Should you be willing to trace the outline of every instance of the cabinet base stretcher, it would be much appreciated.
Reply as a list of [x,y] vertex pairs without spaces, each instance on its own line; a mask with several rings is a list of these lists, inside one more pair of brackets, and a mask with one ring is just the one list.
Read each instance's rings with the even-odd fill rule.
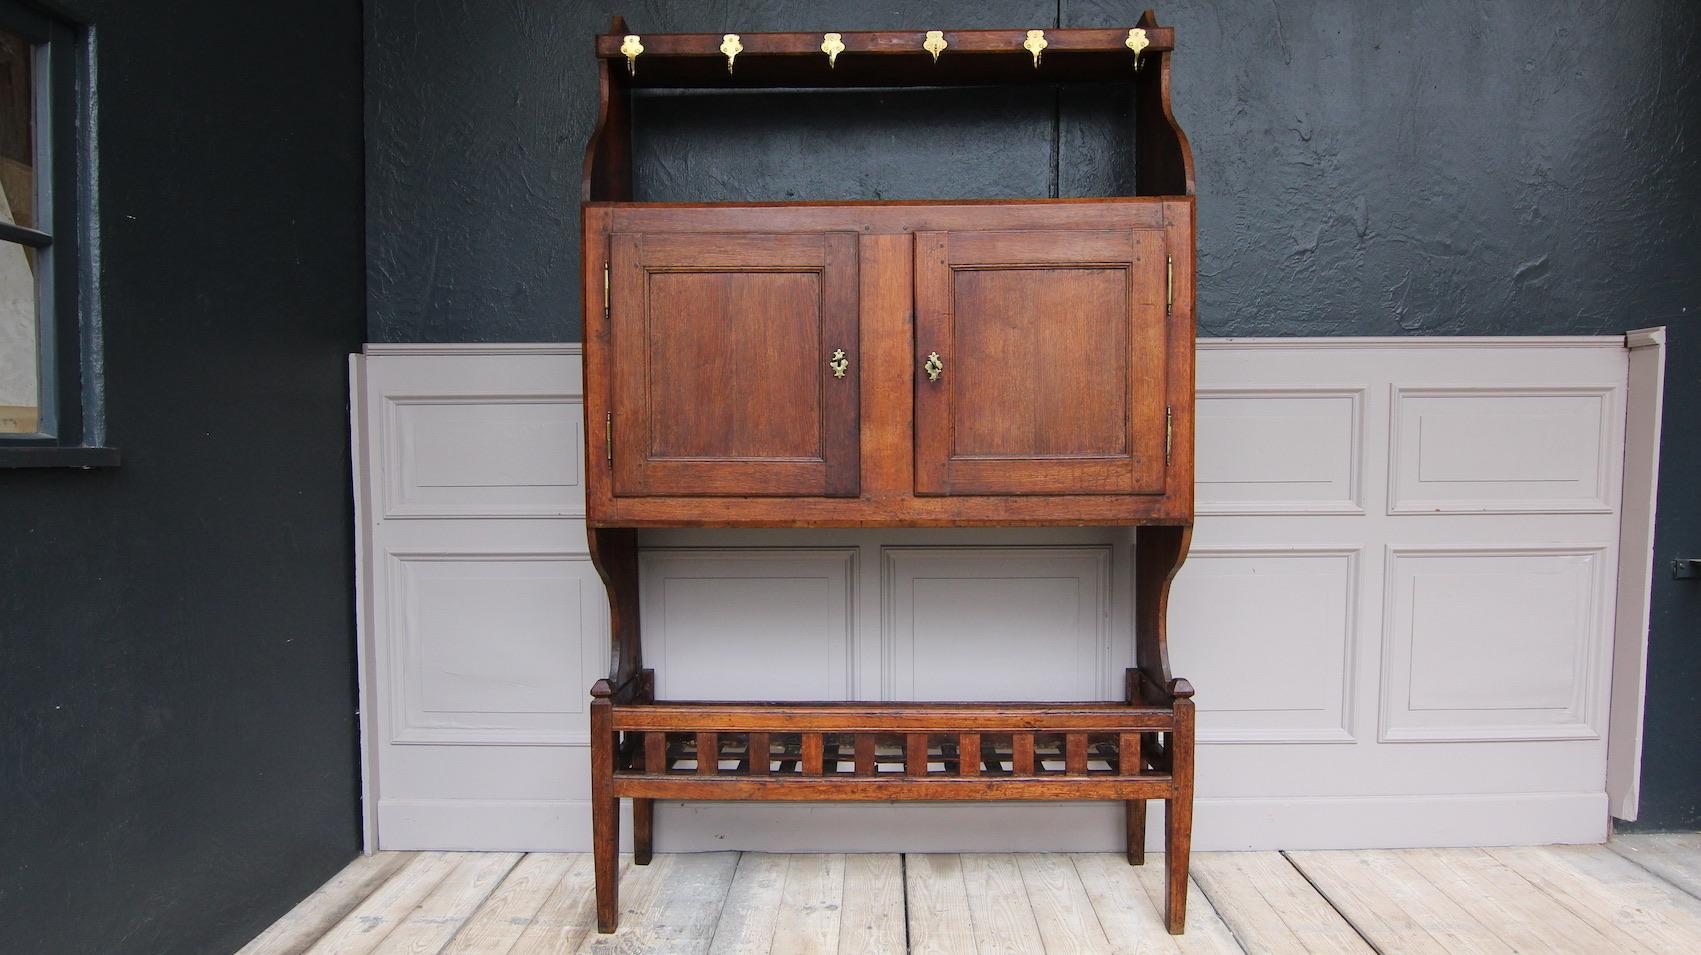
[[908,801],[1115,800],[1126,803],[1126,855],[1130,864],[1144,863],[1146,799],[1165,800],[1166,928],[1174,935],[1184,931],[1194,778],[1194,710],[1192,686],[1180,678],[1161,686],[1137,668],[1128,669],[1124,702],[1004,703],[813,702],[803,703],[655,701],[653,670],[641,670],[619,687],[602,680],[592,690],[593,835],[599,932],[614,932],[618,919],[618,805],[621,798],[633,799],[635,863],[648,864],[653,844],[654,800]]

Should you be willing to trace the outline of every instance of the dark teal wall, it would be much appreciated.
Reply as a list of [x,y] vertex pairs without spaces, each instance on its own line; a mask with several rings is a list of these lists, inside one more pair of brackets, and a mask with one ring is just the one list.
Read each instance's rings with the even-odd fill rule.
[[99,237],[109,439],[124,452],[116,470],[0,471],[0,951],[11,953],[229,953],[354,857],[359,847],[353,652],[352,546],[345,359],[364,339],[360,5],[322,0],[147,3],[81,0],[67,6],[93,24],[97,38]]
[[[1701,268],[1701,7],[1683,0],[1598,3],[1338,0],[1305,4],[1180,0],[1158,6],[1159,20],[1178,29],[1173,84],[1177,116],[1193,141],[1199,192],[1199,328],[1207,336],[1607,334],[1660,323],[1672,327],[1657,559],[1701,554],[1701,505],[1691,490],[1700,436],[1687,410],[1701,405]],[[588,39],[620,11],[636,32],[1130,25],[1142,5],[1094,0],[1020,0],[845,3],[826,0],[592,3],[367,1],[368,334],[380,341],[516,341],[578,338],[577,181],[597,97]],[[1114,93],[974,92],[710,96],[638,104],[640,198],[821,198],[1086,195],[1127,186],[1126,144]],[[1655,581],[1643,817],[1650,826],[1701,827],[1701,759],[1695,758],[1701,705],[1701,582]]]

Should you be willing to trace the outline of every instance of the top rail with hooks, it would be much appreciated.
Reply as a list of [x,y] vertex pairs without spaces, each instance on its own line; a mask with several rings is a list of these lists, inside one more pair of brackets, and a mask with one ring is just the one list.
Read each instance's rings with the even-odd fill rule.
[[774,88],[992,85],[1127,81],[1158,54],[1174,49],[1172,28],[1135,26],[1128,28],[926,31],[860,31],[816,33],[664,34],[609,33],[596,37],[596,56],[620,66],[631,86],[658,88]]

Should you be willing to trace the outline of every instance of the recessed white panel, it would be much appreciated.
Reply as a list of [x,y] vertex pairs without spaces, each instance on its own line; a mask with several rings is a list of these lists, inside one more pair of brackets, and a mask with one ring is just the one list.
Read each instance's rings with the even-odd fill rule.
[[1598,734],[1590,724],[1589,692],[1593,665],[1606,639],[1599,607],[1600,549],[1530,549],[1498,551],[1393,552],[1390,557],[1386,643],[1384,658],[1383,739],[1392,740],[1588,738]]
[[1198,737],[1201,742],[1327,742],[1352,740],[1349,726],[1352,647],[1357,633],[1357,550],[1267,550],[1194,548],[1172,587],[1168,621],[1172,670],[1198,687]]
[[1120,697],[1120,674],[1112,681],[1109,670],[1109,547],[889,547],[884,549],[886,622],[883,639],[886,698],[924,700],[1083,700]]
[[670,699],[839,700],[854,696],[849,658],[854,648],[854,548],[791,549],[736,548],[711,550],[685,549],[646,550],[640,555],[641,595],[646,665],[655,668],[659,696]]
[[1394,395],[1390,513],[1541,512],[1609,512],[1612,389],[1395,389]]
[[519,554],[391,554],[396,662],[388,688],[395,716],[392,743],[574,743],[586,740],[585,707],[593,670],[586,666],[587,642],[595,644],[606,625],[606,599],[593,567],[583,556]]
[[578,516],[584,513],[582,403],[577,397],[503,397],[455,396],[387,398],[388,456],[387,517],[457,517]]
[[1362,390],[1267,389],[1263,390],[1200,390],[1196,407],[1196,466],[1197,508],[1200,514],[1315,513],[1359,513],[1362,509],[1359,493]]

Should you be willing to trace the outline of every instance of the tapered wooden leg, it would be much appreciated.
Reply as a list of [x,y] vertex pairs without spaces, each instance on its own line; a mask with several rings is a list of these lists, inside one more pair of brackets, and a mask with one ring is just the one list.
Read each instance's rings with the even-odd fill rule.
[[1174,680],[1176,698],[1174,705],[1177,723],[1170,745],[1174,794],[1166,802],[1165,862],[1166,868],[1166,926],[1169,933],[1179,935],[1185,931],[1194,783],[1194,705],[1191,699],[1192,689],[1185,680]]
[[[1130,865],[1141,865],[1145,862],[1146,799],[1125,800],[1125,826],[1127,859]],[[1118,749],[1119,760],[1118,771],[1122,776],[1138,776],[1143,771],[1142,733],[1122,733],[1119,738]],[[1130,669],[1128,673],[1128,703],[1136,702],[1134,683],[1137,671]]]
[[1126,848],[1127,860],[1130,865],[1142,865],[1145,860],[1146,814],[1146,801],[1143,799],[1125,800],[1126,820]]
[[615,742],[612,721],[611,691],[607,681],[598,681],[592,692],[591,717],[591,790],[593,837],[593,855],[598,932],[611,934],[618,926],[618,798],[613,795],[614,748]]
[[634,863],[638,865],[648,865],[652,859],[654,804],[654,799],[634,798],[632,801],[633,807],[634,837]]

